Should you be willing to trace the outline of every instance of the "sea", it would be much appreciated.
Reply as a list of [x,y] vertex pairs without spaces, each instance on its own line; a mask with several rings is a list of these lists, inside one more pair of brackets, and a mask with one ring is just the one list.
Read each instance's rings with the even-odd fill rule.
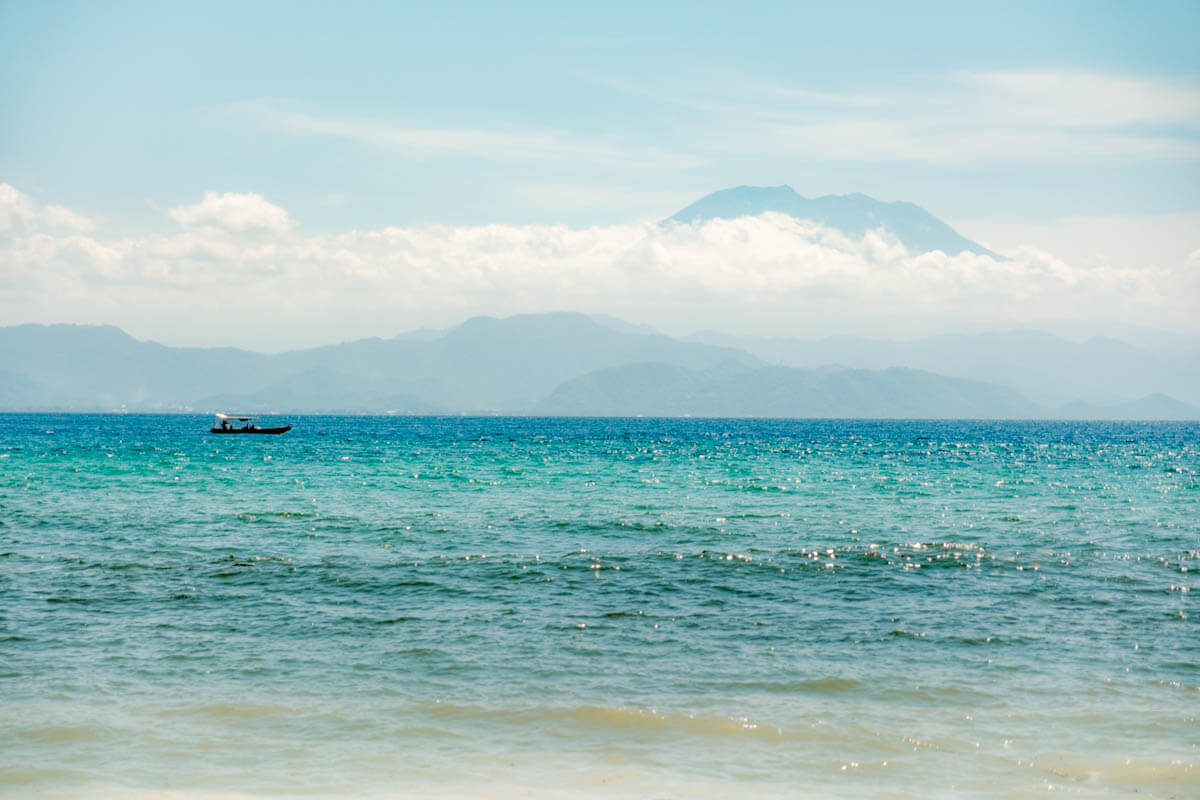
[[293,416],[284,436],[212,436],[200,415],[0,415],[0,796],[51,798],[711,798],[1200,797],[1200,423]]

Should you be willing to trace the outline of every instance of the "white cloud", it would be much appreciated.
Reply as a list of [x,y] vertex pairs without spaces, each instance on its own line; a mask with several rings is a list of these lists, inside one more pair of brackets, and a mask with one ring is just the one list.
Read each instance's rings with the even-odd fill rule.
[[5,234],[28,228],[38,215],[37,205],[32,198],[6,183],[0,183],[0,234]]
[[210,228],[239,233],[261,232],[279,234],[287,232],[292,226],[292,221],[285,210],[265,200],[262,196],[255,193],[219,193],[205,192],[203,199],[197,204],[175,207],[168,212],[170,217],[187,228]]
[[31,197],[7,183],[0,183],[0,236],[15,235],[19,233],[50,229],[88,232],[95,228],[94,221],[83,215],[59,205],[42,206]]
[[[972,254],[910,253],[882,231],[857,238],[778,214],[661,228],[651,223],[577,229],[553,225],[422,226],[309,235],[290,229],[286,212],[254,195],[207,195],[201,203],[170,212],[186,226],[175,234],[122,238],[36,233],[0,240],[0,318],[10,321],[114,322],[140,334],[180,344],[236,343],[270,350],[392,333],[424,325],[448,325],[476,313],[501,314],[559,309],[605,312],[679,332],[708,327],[767,334],[896,333],[1018,320],[1105,319],[1195,330],[1200,287],[1196,253],[1181,252],[1175,262],[1079,263],[1031,246],[1010,248],[1006,262]],[[270,230],[273,237],[245,236],[253,230]]]

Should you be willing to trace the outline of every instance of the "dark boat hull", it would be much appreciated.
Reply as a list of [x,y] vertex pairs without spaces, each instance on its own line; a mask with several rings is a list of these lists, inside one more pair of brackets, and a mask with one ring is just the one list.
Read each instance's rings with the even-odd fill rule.
[[292,426],[288,426],[268,428],[231,428],[227,429],[215,428],[210,428],[210,433],[217,434],[265,434],[269,435],[285,433],[290,430]]

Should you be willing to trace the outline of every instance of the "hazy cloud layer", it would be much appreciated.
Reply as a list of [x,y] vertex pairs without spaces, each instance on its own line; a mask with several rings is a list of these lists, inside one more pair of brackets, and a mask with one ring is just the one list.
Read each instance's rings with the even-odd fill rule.
[[381,120],[295,110],[271,101],[247,101],[230,105],[227,111],[253,121],[267,129],[298,135],[319,136],[364,142],[415,160],[444,157],[494,158],[507,161],[589,163],[612,167],[616,166],[642,168],[653,167],[692,168],[704,163],[699,159],[661,148],[641,146],[627,141],[609,141],[556,129],[503,126],[469,127],[427,124],[405,120]]
[[1114,159],[1129,162],[1200,159],[1200,86],[1190,83],[1079,71],[1012,70],[951,72],[934,78],[923,88],[892,88],[885,92],[849,92],[720,75],[686,83],[594,77],[590,82],[652,100],[669,115],[651,111],[667,129],[679,128],[676,146],[667,148],[622,137],[605,139],[580,131],[515,127],[501,123],[468,127],[393,119],[371,119],[259,100],[232,104],[227,110],[272,131],[359,141],[416,160],[463,156],[521,162],[687,170],[717,163],[728,155],[767,154],[779,158],[955,163],[986,161],[1044,164],[1096,163]]
[[783,84],[719,75],[700,83],[629,82],[598,77],[596,82],[710,119],[693,137],[701,151],[745,154],[768,152],[780,157],[796,156],[849,161],[896,161],[962,164],[984,161],[1047,164],[1200,160],[1200,85],[1081,71],[1012,70],[985,72],[961,71],[938,77],[921,88],[893,88],[885,92],[837,92],[800,84]]
[[955,220],[955,228],[993,249],[1005,252],[1032,241],[1077,266],[1119,266],[1135,267],[1186,263],[1200,241],[1200,211],[1152,215],[1068,217],[1044,223],[996,220]]
[[978,255],[912,254],[880,230],[857,240],[813,223],[775,214],[689,226],[628,225],[574,229],[561,226],[392,227],[315,236],[296,230],[286,212],[255,194],[206,194],[200,202],[168,212],[183,228],[171,234],[122,238],[58,229],[55,215],[5,184],[5,216],[0,216],[0,313],[7,322],[106,322],[173,344],[239,343],[267,350],[394,333],[423,325],[448,325],[472,314],[573,309],[614,314],[679,333],[708,327],[755,333],[810,335],[857,332],[883,334],[1016,320],[1101,319],[1194,329],[1200,291],[1200,266],[1194,253],[1174,263],[1074,264],[1031,246],[1012,247],[1005,262]]

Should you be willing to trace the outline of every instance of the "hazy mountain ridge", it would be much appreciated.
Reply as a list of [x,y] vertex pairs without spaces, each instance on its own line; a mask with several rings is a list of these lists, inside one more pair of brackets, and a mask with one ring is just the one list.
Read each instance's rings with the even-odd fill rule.
[[[876,369],[853,364],[828,366],[838,353],[889,360],[896,356],[885,344],[847,338],[825,341],[824,347],[792,349],[791,360],[824,358],[822,365],[782,364],[767,342],[787,350],[786,341],[703,334],[685,342],[615,319],[572,313],[550,313],[505,318],[475,317],[433,338],[368,339],[268,356],[230,348],[176,348],[134,340],[117,328],[63,325],[0,327],[0,411],[183,411],[397,413],[490,413],[574,415],[646,415],[860,417],[1200,418],[1200,409],[1160,392],[1141,397],[1073,397],[1071,403],[1046,404],[1001,383],[1023,379],[1018,358],[1007,365],[1011,373],[984,380],[896,363]],[[1121,343],[1095,343],[1119,352]]]
[[1191,405],[1200,405],[1200,353],[1186,349],[1170,351],[1140,347],[1110,338],[1094,337],[1079,343],[1043,331],[1018,330],[1008,332],[967,335],[942,335],[904,341],[871,339],[843,336],[811,340],[730,335],[708,331],[687,336],[686,340],[742,348],[769,363],[806,368],[835,364],[869,370],[903,366],[961,378],[999,382],[1010,386],[1041,404],[1053,407],[1081,400],[1113,407],[1156,393],[1169,395]]
[[38,406],[66,409],[118,408],[124,404],[147,410],[175,410],[185,407],[192,399],[210,391],[214,381],[246,384],[271,371],[270,356],[229,348],[172,348],[153,342],[135,340],[114,326],[42,325],[23,325],[0,329],[0,370],[22,377]]
[[284,410],[361,410],[366,411],[516,413],[525,412],[562,382],[588,372],[647,358],[694,368],[705,368],[725,363],[762,364],[758,359],[740,350],[677,340],[659,334],[622,332],[574,312],[496,318],[474,317],[431,341],[368,339],[269,356],[233,349],[168,348],[153,342],[138,342],[116,328],[93,326],[20,326],[0,329],[0,372],[13,373],[12,390],[0,394],[6,410],[110,410],[124,408],[154,411],[195,409]]
[[713,192],[669,217],[664,223],[690,224],[715,219],[730,219],[772,212],[783,213],[801,219],[812,220],[852,236],[861,236],[872,229],[883,228],[889,231],[913,253],[940,251],[953,255],[966,251],[1003,260],[1002,256],[961,235],[950,226],[921,207],[909,202],[884,202],[860,193],[809,198],[799,195],[789,185],[769,187],[741,186]]

